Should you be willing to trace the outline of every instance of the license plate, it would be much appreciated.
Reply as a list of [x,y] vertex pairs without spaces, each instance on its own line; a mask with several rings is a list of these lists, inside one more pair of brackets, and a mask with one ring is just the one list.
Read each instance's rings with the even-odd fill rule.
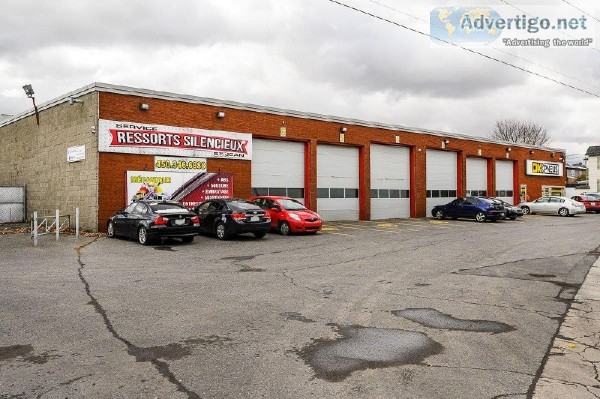
[[252,216],[250,219],[251,222],[254,222],[259,221],[259,216]]
[[175,221],[175,225],[184,225],[185,223],[185,219],[176,219]]
[[591,202],[591,206],[595,206],[596,204],[596,202]]

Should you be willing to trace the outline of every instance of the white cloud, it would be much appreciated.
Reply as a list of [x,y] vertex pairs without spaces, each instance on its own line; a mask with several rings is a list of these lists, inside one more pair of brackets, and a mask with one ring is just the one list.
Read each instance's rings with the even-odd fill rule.
[[[5,0],[0,18],[0,113],[18,113],[32,106],[20,89],[23,84],[32,83],[39,103],[96,81],[328,114],[478,135],[487,135],[497,119],[511,118],[532,120],[546,127],[554,138],[552,145],[567,148],[570,153],[584,152],[587,146],[600,144],[596,124],[599,99],[586,95],[458,49],[432,47],[428,38],[357,13],[324,0],[220,0],[164,2],[145,0],[118,1],[114,0],[96,1],[58,0],[51,3],[28,0]],[[480,49],[486,54],[600,94],[600,52],[587,49],[510,49],[514,56],[490,49]],[[425,31],[427,24],[380,6],[368,0],[347,0],[353,5]],[[417,5],[377,0],[427,21],[431,8],[456,2],[426,0]],[[580,7],[593,9],[593,1],[577,2]],[[474,0],[459,3],[482,3]]]

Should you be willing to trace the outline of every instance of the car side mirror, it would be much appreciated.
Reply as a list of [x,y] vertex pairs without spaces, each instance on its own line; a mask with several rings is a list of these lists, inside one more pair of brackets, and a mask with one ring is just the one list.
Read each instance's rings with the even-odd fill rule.
[[121,215],[123,216],[127,214],[125,211],[120,210],[116,212],[117,215]]

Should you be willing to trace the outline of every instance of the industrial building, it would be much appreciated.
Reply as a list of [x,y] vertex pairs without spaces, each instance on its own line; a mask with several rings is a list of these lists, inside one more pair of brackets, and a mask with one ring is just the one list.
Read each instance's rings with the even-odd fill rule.
[[515,203],[527,197],[533,199],[544,194],[562,194],[565,185],[564,150],[502,142],[492,139],[262,106],[99,83],[94,83],[38,106],[39,126],[33,110],[0,121],[0,186],[27,186],[27,214],[40,209],[81,210],[81,227],[90,230],[104,230],[109,217],[126,206],[133,199],[150,191],[166,197],[200,174],[227,177],[215,182],[206,195],[231,195],[245,198],[257,194],[284,195],[299,199],[327,220],[367,220],[429,216],[431,207],[464,195],[490,195]]

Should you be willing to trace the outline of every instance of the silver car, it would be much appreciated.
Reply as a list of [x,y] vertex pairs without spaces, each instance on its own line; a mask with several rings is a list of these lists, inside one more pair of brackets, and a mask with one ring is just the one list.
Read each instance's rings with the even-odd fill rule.
[[530,202],[525,202],[517,205],[523,210],[524,214],[536,213],[545,214],[551,214],[563,216],[573,216],[577,214],[584,214],[586,211],[584,204],[566,197],[550,196],[548,197],[542,197]]

